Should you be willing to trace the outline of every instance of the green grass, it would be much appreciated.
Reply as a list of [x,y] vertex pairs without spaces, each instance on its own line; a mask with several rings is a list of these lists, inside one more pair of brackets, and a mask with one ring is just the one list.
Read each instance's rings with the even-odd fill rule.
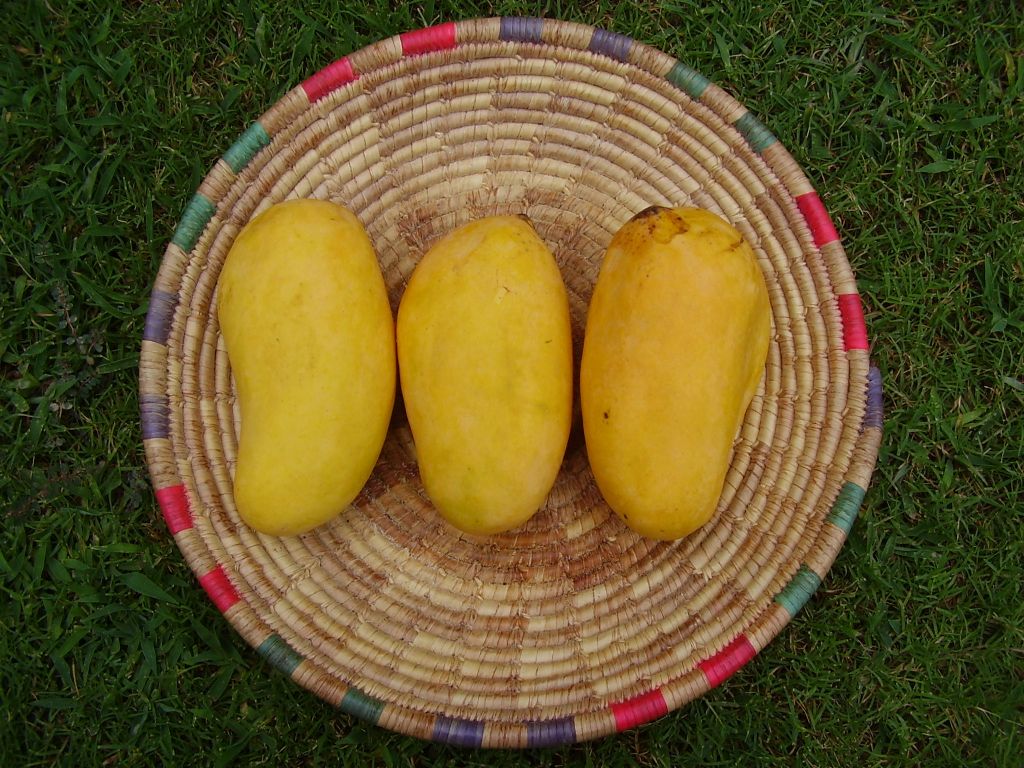
[[[1024,13],[1012,2],[825,3],[737,2],[545,3],[424,2],[391,10],[388,3],[156,2],[126,4],[98,1],[5,3],[0,11],[0,445],[0,765],[592,765],[1016,766],[1024,753],[1024,538]],[[874,482],[851,536],[823,587],[776,641],[723,687],[651,725],[590,744],[529,754],[470,752],[404,738],[342,716],[273,670],[242,642],[202,594],[156,512],[141,448],[136,401],[137,362],[149,288],[166,243],[193,189],[236,136],[288,88],[342,54],[408,27],[481,15],[538,13],[597,24],[636,37],[688,62],[752,108],[809,171],[842,234],[865,301],[874,354],[886,384],[886,436]]]

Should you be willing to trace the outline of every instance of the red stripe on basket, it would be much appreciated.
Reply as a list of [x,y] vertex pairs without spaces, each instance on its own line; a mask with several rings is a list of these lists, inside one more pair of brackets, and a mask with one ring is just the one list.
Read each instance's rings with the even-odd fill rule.
[[348,57],[343,57],[322,69],[301,83],[310,103],[314,102],[340,87],[352,82],[358,78]]
[[865,350],[869,349],[865,320],[859,293],[837,295],[839,308],[843,324],[844,344],[846,350]]
[[407,32],[400,35],[403,55],[407,56],[452,48],[456,47],[456,22],[449,22],[443,24]]
[[199,579],[200,583],[218,609],[224,613],[241,599],[230,581],[222,565],[217,565]]
[[616,728],[619,732],[654,720],[668,713],[667,703],[660,689],[656,689],[623,701],[609,704],[615,718]]
[[165,521],[170,531],[174,535],[193,526],[192,516],[183,484],[157,489],[155,495],[162,512]]
[[721,651],[698,665],[705,675],[711,688],[717,686],[749,661],[756,655],[756,651],[746,636],[741,634]]
[[816,192],[813,191],[796,197],[797,205],[804,216],[811,231],[815,244],[819,247],[839,240],[839,235],[821,200]]

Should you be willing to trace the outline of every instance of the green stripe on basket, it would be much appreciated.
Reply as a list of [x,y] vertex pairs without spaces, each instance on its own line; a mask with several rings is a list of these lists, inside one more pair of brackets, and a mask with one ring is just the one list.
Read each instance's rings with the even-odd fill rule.
[[777,139],[761,122],[748,111],[735,121],[734,125],[741,133],[755,152],[760,153],[775,143]]
[[238,173],[248,164],[258,151],[270,143],[270,137],[259,122],[254,122],[222,156],[226,163],[230,166],[234,173]]
[[790,581],[775,598],[774,601],[783,607],[791,616],[795,616],[820,585],[821,581],[817,574],[805,565],[801,565],[797,572]]
[[355,688],[348,688],[338,707],[343,711],[348,714],[375,724],[378,722],[385,705],[382,701],[373,698]]
[[684,63],[678,61],[666,75],[667,79],[695,99],[699,99],[711,83],[708,79]]
[[826,520],[849,534],[858,513],[866,492],[864,488],[853,482],[847,482],[841,489],[833,506]]
[[187,253],[191,251],[203,230],[215,212],[215,205],[201,193],[196,192],[183,214],[172,238],[172,242]]
[[257,650],[268,662],[290,677],[303,660],[302,656],[287,644],[285,640],[278,634],[271,634],[261,643]]

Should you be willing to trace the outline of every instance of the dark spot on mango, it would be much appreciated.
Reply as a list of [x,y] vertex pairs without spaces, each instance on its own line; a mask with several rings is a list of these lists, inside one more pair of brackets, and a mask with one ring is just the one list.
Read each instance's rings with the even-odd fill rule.
[[666,209],[661,206],[649,206],[633,216],[629,221],[640,221],[647,218],[652,217],[657,215]]
[[609,420],[610,413],[607,409],[603,413],[603,419],[607,421],[608,420]]

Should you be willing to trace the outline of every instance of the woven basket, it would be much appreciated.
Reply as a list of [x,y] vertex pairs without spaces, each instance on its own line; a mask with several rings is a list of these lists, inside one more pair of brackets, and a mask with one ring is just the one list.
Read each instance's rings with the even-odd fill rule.
[[[500,747],[543,746],[592,739],[654,720],[722,683],[778,634],[819,585],[844,542],[870,479],[881,436],[881,385],[869,357],[861,303],[838,235],[808,179],[768,129],[730,96],[683,63],[627,37],[579,24],[504,17],[445,24],[381,41],[339,60],[294,88],[245,131],[208,174],[180,220],[155,281],[142,345],[140,379],[143,437],[151,476],[166,523],[202,586],[235,629],[274,666],[339,709],[399,732],[455,744]],[[264,537],[240,523],[231,494],[239,421],[229,364],[216,322],[216,288],[222,261],[242,225],[273,202],[296,197],[329,198],[349,206],[366,225],[377,250],[394,309],[418,257],[440,236],[470,219],[493,213],[526,213],[554,252],[569,290],[577,363],[588,302],[609,237],[633,214],[653,204],[704,206],[732,222],[754,246],[770,289],[774,336],[765,377],[744,421],[716,517],[696,534],[671,544],[632,535],[605,506],[588,469],[578,418],[561,473],[545,507],[523,529],[486,539],[460,535],[437,516],[419,482],[407,424],[399,406],[378,465],[360,497],[339,518],[300,538]]]

